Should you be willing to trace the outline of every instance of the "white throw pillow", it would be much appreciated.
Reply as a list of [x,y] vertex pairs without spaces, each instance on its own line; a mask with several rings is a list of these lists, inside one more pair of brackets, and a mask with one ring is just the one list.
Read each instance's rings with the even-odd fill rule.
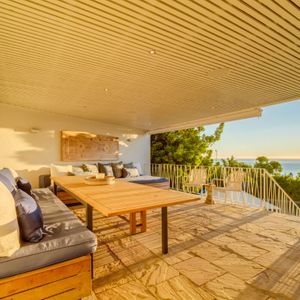
[[81,167],[74,166],[72,168],[72,172],[76,175],[80,175],[78,176],[83,175],[85,174],[85,173]]
[[143,175],[144,174],[142,168],[141,163],[139,162],[134,162],[133,165],[136,169],[137,167],[137,169],[139,173],[139,175]]
[[72,169],[72,165],[59,165],[51,164],[50,170],[51,174],[51,177],[60,176],[65,176],[69,173],[67,172],[72,172],[73,168]]
[[136,177],[140,176],[139,172],[137,168],[124,168],[124,169],[126,173],[126,177]]
[[0,182],[0,217],[1,215],[0,222],[0,257],[5,257],[10,256],[16,251],[20,248],[20,239],[19,230],[16,211],[15,203],[14,199],[12,195],[2,182]]

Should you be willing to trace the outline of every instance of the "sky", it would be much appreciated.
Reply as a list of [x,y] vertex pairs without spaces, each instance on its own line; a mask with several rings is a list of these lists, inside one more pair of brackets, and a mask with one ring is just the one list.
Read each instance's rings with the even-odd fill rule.
[[[300,99],[295,101],[271,106],[263,108],[262,117],[229,122],[225,123],[224,130],[220,141],[215,144],[212,148],[218,151],[214,153],[214,157],[221,158],[226,158],[232,155],[236,158],[245,159],[252,159],[262,155],[272,159],[300,159]],[[207,133],[212,133],[218,125],[210,125],[205,127]]]

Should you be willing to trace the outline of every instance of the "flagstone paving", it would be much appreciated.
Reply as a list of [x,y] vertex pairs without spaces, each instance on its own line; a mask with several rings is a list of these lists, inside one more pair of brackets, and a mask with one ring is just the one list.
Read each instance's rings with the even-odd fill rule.
[[[147,232],[129,236],[127,222],[118,217],[106,218],[94,211],[94,226],[99,245],[94,257],[93,299],[200,299],[236,299],[240,300],[265,299],[287,299],[300,300],[300,218],[266,212],[261,210],[221,204],[209,205],[200,202],[177,206],[169,209],[169,254],[161,255],[160,210],[149,211],[147,216],[148,226]],[[71,209],[84,221],[85,216],[83,207],[76,206]]]

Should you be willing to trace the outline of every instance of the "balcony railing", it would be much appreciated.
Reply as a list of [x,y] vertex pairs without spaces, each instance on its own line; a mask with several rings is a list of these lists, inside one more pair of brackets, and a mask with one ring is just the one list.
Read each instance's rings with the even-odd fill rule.
[[170,185],[171,189],[180,190],[193,193],[205,194],[205,184],[214,184],[214,199],[218,202],[228,203],[265,209],[269,211],[287,214],[291,215],[300,216],[300,209],[297,205],[291,198],[265,169],[255,168],[246,168],[224,167],[219,166],[211,167],[195,167],[187,165],[163,164],[151,164],[151,175],[156,176],[165,177],[170,179]]

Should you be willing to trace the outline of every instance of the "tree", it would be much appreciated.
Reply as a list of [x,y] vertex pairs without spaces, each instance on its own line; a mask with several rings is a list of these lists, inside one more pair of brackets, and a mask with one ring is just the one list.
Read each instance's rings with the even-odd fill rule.
[[294,178],[293,174],[289,173],[291,174],[283,175],[278,174],[274,175],[274,178],[278,183],[289,195],[292,199],[298,203],[299,206],[300,202],[300,173],[298,173]]
[[173,132],[169,132],[157,134],[151,136],[151,159],[152,163],[188,164],[195,166],[203,165],[208,166],[212,165],[213,161],[211,157],[213,152],[210,147],[219,140],[223,131],[224,125],[222,122],[216,129],[213,135],[206,135],[205,130],[203,126],[189,129],[179,130]]
[[278,174],[282,172],[282,168],[281,164],[277,161],[270,161],[267,157],[263,156],[259,156],[261,157],[257,157],[256,160],[254,167],[257,168],[262,168],[267,170],[271,175],[276,174]]
[[222,159],[222,163],[224,167],[232,167],[247,168],[251,168],[251,165],[249,165],[243,162],[239,162],[235,159],[233,155],[231,157],[226,159]]

